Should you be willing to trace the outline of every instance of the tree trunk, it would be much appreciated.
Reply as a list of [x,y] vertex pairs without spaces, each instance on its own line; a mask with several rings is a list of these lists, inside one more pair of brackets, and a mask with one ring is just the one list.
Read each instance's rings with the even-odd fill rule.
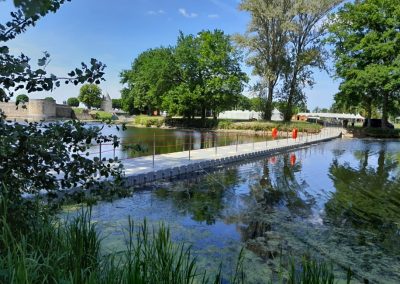
[[274,88],[270,81],[269,83],[268,92],[268,93],[266,102],[264,112],[264,119],[268,121],[270,121],[272,117],[273,105],[272,106],[273,98],[273,92]]
[[381,128],[387,128],[388,116],[388,95],[389,94],[385,93],[384,94],[382,105],[382,117]]
[[290,122],[292,118],[292,114],[293,100],[295,95],[296,89],[296,83],[297,73],[296,70],[293,74],[293,76],[291,81],[289,93],[286,106],[284,113],[284,121],[286,122]]
[[201,119],[204,120],[205,120],[206,116],[206,110],[204,106],[202,106],[201,111]]

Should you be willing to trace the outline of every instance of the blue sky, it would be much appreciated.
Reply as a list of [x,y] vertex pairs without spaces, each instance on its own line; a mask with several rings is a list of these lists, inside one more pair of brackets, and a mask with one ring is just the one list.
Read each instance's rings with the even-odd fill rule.
[[[204,29],[222,29],[226,34],[243,33],[249,21],[249,17],[246,13],[238,11],[239,0],[120,0],[116,1],[102,0],[73,0],[64,5],[56,14],[51,14],[40,20],[37,25],[9,43],[13,53],[23,52],[35,60],[41,56],[43,51],[48,51],[51,55],[51,62],[46,70],[60,76],[79,66],[81,61],[88,62],[93,57],[107,64],[105,80],[101,85],[103,91],[108,92],[112,98],[119,98],[122,86],[119,82],[119,73],[124,69],[129,69],[132,62],[136,56],[146,49],[161,46],[174,45],[180,30],[186,34],[191,33],[196,33]],[[338,82],[333,81],[328,74],[315,70],[315,77],[316,83],[312,89],[307,89],[308,101],[308,106],[311,110],[317,106],[327,107],[331,105],[333,96],[337,91]],[[78,95],[79,87],[65,85],[53,91],[52,95],[59,102]],[[0,1],[0,19],[3,24],[9,17],[9,13],[13,7],[12,0]],[[47,97],[49,93],[37,93],[30,96],[34,98]],[[250,74],[251,68],[243,65],[243,69]]]

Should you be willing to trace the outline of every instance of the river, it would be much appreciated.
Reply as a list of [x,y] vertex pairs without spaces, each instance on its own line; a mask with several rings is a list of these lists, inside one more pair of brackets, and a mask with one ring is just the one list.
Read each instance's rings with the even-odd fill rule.
[[348,139],[338,139],[333,141],[278,155],[237,164],[190,179],[158,182],[139,189],[130,197],[111,202],[101,202],[94,206],[92,215],[105,239],[105,247],[110,250],[118,250],[122,248],[129,215],[137,222],[142,222],[145,217],[152,226],[164,221],[171,229],[173,240],[190,243],[202,269],[214,271],[222,261],[224,274],[229,274],[233,270],[240,248],[245,247],[244,267],[249,283],[265,283],[267,279],[278,279],[281,264],[305,255],[333,264],[337,277],[345,279],[346,268],[350,267],[359,283],[367,280],[373,283],[399,283],[400,273],[400,141]]

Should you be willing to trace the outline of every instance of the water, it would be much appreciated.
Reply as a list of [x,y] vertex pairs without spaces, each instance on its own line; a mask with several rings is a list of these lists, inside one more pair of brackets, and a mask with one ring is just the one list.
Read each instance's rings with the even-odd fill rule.
[[281,268],[292,258],[307,255],[332,263],[338,278],[345,278],[345,269],[350,267],[354,273],[357,281],[362,282],[366,279],[373,283],[399,283],[400,276],[400,142],[369,140],[337,140],[284,154],[252,161],[190,179],[170,182],[160,182],[137,191],[133,196],[110,203],[104,202],[93,207],[93,216],[105,238],[106,250],[119,251],[123,246],[128,215],[139,223],[145,218],[154,225],[164,222],[170,226],[174,240],[191,244],[202,268],[213,272],[221,261],[226,275],[234,268],[240,248],[245,247],[245,268],[249,283],[265,283],[268,278],[277,279],[285,270]]
[[[171,129],[145,128],[127,127],[126,131],[119,130],[114,126],[101,125],[97,123],[88,125],[103,127],[102,133],[108,135],[116,135],[120,138],[121,146],[115,150],[115,154],[118,158],[123,159],[148,155],[153,155],[153,146],[155,146],[155,154],[162,154],[183,151],[187,151],[191,145],[191,150],[208,148],[213,147],[246,143],[264,141],[271,138],[241,134],[231,133],[220,133],[205,131],[199,131]],[[113,146],[109,144],[102,145],[102,157],[111,158],[114,156]],[[95,146],[90,149],[91,156],[99,156],[99,147]],[[141,151],[132,150],[136,144],[141,146]]]

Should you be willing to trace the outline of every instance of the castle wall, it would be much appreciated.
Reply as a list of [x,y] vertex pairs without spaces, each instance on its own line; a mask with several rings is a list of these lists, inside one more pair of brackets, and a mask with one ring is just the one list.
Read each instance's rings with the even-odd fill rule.
[[56,117],[61,118],[73,118],[73,111],[71,107],[70,106],[57,104],[56,107]]
[[30,100],[28,106],[28,111],[29,117],[33,119],[37,119],[41,120],[42,119],[55,118],[56,116],[56,104],[55,100],[35,99],[34,100]]
[[22,104],[16,105],[15,102],[10,102],[6,103],[4,102],[0,102],[0,110],[5,113],[6,116],[12,118],[24,118],[28,117],[28,112],[27,103],[25,106],[27,107],[23,108]]
[[26,119],[37,120],[49,119],[60,118],[73,118],[73,111],[71,107],[64,105],[58,105],[55,101],[40,99],[32,99],[26,104],[24,108],[22,104],[16,106],[15,102],[7,102],[9,103],[0,102],[0,109],[5,113],[6,117],[11,119],[14,118]]

